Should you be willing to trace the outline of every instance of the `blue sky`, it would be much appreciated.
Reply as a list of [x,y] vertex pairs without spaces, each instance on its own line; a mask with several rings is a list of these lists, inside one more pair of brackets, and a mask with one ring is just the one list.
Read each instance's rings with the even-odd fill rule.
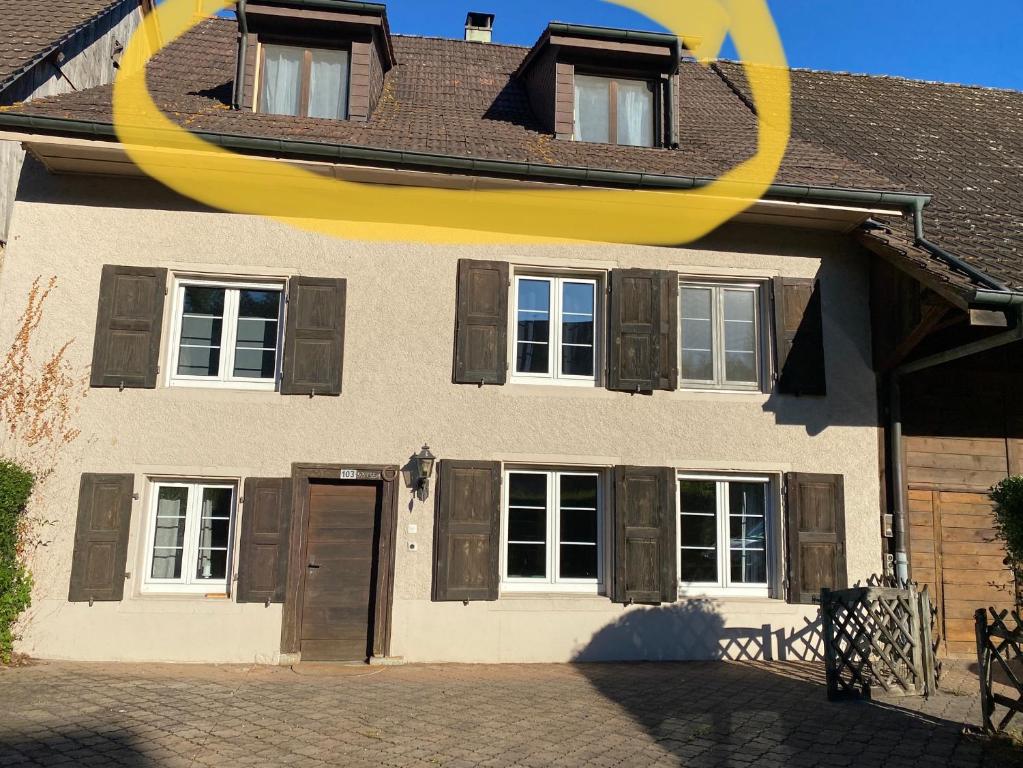
[[[820,69],[894,75],[933,80],[1023,89],[1023,69],[1016,57],[1023,35],[1023,0],[975,0],[969,3],[952,0],[768,0],[792,66]],[[531,44],[549,20],[658,30],[651,21],[635,13],[601,0],[385,0],[393,32],[450,37],[461,36],[467,10],[496,13],[495,42]]]

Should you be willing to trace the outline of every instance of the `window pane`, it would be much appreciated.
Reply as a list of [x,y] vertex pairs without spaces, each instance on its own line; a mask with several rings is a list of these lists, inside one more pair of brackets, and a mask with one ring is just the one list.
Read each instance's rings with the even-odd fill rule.
[[687,514],[683,513],[680,525],[681,546],[686,547],[706,547],[715,548],[717,541],[717,516]]
[[225,294],[225,290],[221,288],[197,286],[186,286],[184,292],[184,312],[188,314],[203,315],[219,317],[223,317]]
[[713,365],[712,292],[710,288],[683,287],[681,293],[682,356],[681,367],[682,378],[687,380],[702,381],[712,381],[714,377]]
[[546,280],[522,279],[518,281],[516,371],[526,373],[549,373],[550,299],[550,282]]
[[559,475],[560,493],[560,541],[591,544],[595,546],[597,542],[597,487],[598,479],[594,476]]
[[203,488],[202,497],[202,517],[230,518],[231,517],[233,493],[232,489],[228,488]]
[[151,578],[166,579],[176,579],[181,577],[184,537],[187,513],[188,489],[183,487],[159,486],[157,493],[157,504],[151,574]]
[[348,55],[346,51],[326,50],[311,50],[311,60],[309,94],[309,117],[336,119],[344,119],[347,115],[348,65]]
[[227,573],[227,552],[225,548],[220,550],[200,550],[197,564],[196,575],[196,580],[217,580],[222,581],[226,579]]
[[730,578],[732,583],[766,583],[766,483],[729,483]]
[[567,375],[592,376],[594,367],[594,299],[595,287],[591,284],[564,282],[562,286],[562,354],[561,373]]
[[527,544],[508,544],[508,576],[518,578],[546,578],[546,547],[542,544],[537,545]]
[[301,63],[304,56],[304,49],[277,45],[263,45],[264,61],[260,102],[260,110],[265,113],[285,115],[298,115],[301,84]]
[[546,519],[546,511],[542,509],[524,509],[509,506],[508,516],[508,541],[521,542],[544,543],[546,539],[547,524]]
[[609,143],[610,98],[609,79],[576,75],[575,80],[575,106],[574,111],[575,139],[580,141]]
[[619,144],[625,145],[650,147],[654,144],[653,91],[647,82],[628,81],[617,81],[617,140]]
[[583,545],[561,544],[560,549],[560,578],[573,579],[597,579],[598,547],[594,545]]
[[509,506],[535,507],[546,508],[547,504],[547,477],[543,474],[521,473],[509,473]]
[[199,286],[185,286],[181,322],[181,331],[177,371],[177,375],[205,376],[212,377],[219,376],[225,289]]
[[177,374],[182,375],[215,377],[219,375],[219,366],[220,352],[219,347],[184,347],[180,348]]
[[540,543],[546,542],[547,526],[547,476],[540,474],[511,473],[509,477],[509,502],[508,537],[509,541]]
[[716,485],[715,481],[689,480],[680,480],[680,507],[683,514],[690,513],[716,514]]
[[755,299],[753,291],[724,290],[725,366],[725,377],[728,381],[749,382],[757,382],[756,357],[756,340]]
[[681,560],[680,577],[683,582],[718,582],[718,569],[717,485],[716,481],[679,480]]
[[239,290],[239,313],[233,375],[237,377],[270,379],[274,378],[276,371],[276,351],[278,335],[281,291]]
[[732,550],[731,555],[731,583],[736,584],[766,584],[766,553],[762,551],[742,551]]

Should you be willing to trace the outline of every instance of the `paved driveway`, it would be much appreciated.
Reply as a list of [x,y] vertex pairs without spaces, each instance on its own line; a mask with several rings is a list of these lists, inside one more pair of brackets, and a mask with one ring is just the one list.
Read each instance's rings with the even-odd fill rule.
[[963,734],[963,722],[976,720],[976,695],[951,695],[889,703],[827,703],[818,666],[787,663],[709,663],[472,666],[336,667],[281,668],[39,663],[30,667],[0,671],[0,765],[259,766],[272,765],[405,766],[754,766],[761,768],[780,766],[1000,766],[1023,763],[1011,747]]

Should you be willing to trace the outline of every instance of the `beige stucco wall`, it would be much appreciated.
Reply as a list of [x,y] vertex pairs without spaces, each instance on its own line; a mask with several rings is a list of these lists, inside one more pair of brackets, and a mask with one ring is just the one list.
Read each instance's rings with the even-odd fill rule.
[[[175,269],[248,274],[342,276],[349,280],[343,394],[337,398],[284,397],[274,393],[194,389],[90,390],[80,409],[81,437],[66,450],[36,509],[57,523],[46,532],[51,541],[33,563],[38,585],[20,649],[43,658],[274,661],[279,647],[280,608],[209,599],[141,596],[142,531],[147,473],[237,478],[287,475],[293,462],[401,464],[427,440],[438,457],[599,466],[634,464],[710,470],[831,472],[845,475],[849,576],[859,579],[880,569],[878,445],[874,380],[870,371],[866,262],[849,243],[833,235],[742,229],[689,249],[616,246],[478,247],[339,241],[267,220],[199,210],[143,181],[50,176],[26,166],[27,178],[0,280],[0,343],[5,347],[34,276],[59,276],[37,338],[41,353],[72,339],[71,362],[82,370],[90,363],[101,264],[153,264]],[[665,267],[685,272],[757,275],[821,276],[829,389],[827,398],[778,398],[765,395],[668,392],[634,396],[604,390],[521,385],[477,388],[450,383],[457,258],[465,256],[505,259],[516,264]],[[545,661],[603,657],[708,657],[725,645],[733,656],[742,638],[771,636],[771,656],[785,656],[803,641],[811,608],[765,599],[691,600],[660,609],[624,608],[601,597],[518,596],[473,605],[430,603],[433,498],[410,507],[406,495],[399,503],[392,653],[410,660]],[[66,603],[80,472],[134,472],[141,499],[134,503],[125,600],[121,603],[71,604]]]

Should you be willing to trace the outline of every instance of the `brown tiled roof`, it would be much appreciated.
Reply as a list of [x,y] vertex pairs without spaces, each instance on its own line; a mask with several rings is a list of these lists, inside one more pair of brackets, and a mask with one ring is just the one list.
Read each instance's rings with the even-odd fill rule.
[[0,0],[0,81],[0,90],[49,53],[63,40],[81,26],[108,9],[119,5],[125,0]]
[[[756,152],[756,118],[716,73],[695,63],[683,64],[681,77],[684,102],[679,109],[682,146],[680,150],[621,147],[558,140],[543,130],[532,113],[522,83],[511,77],[528,51],[525,47],[398,35],[392,37],[398,64],[387,73],[382,100],[367,123],[276,116],[229,110],[236,58],[236,26],[232,20],[210,19],[161,52],[150,65],[148,80],[154,99],[171,118],[193,130],[523,162],[694,176],[717,176]],[[887,177],[813,143],[793,140],[777,182],[813,185],[892,190],[902,189]],[[110,87],[104,87],[31,102],[16,110],[22,113],[110,123]]]
[[[511,77],[529,50],[524,47],[397,35],[393,39],[398,64],[387,73],[383,97],[368,123],[271,116],[230,110],[236,51],[236,26],[232,20],[209,19],[159,54],[150,65],[149,84],[155,101],[172,119],[191,130],[541,164],[714,178],[755,153],[757,119],[748,104],[741,67],[724,61],[712,69],[687,61],[682,63],[678,150],[631,148],[559,140],[544,131],[532,113],[521,82]],[[1023,93],[885,78],[793,70],[794,129],[777,183],[934,193],[935,199],[926,212],[928,237],[1012,288],[1023,286]],[[110,86],[35,101],[15,109],[20,113],[110,124]],[[917,262],[935,259],[912,245],[912,236],[895,225],[892,235]],[[963,289],[971,284],[963,275],[934,263],[939,278]]]
[[[1012,289],[1023,289],[1023,92],[881,77],[793,69],[793,136],[821,147],[889,176],[906,187],[935,195],[925,212],[926,237]],[[741,65],[723,62],[716,66],[745,93],[746,86]]]

